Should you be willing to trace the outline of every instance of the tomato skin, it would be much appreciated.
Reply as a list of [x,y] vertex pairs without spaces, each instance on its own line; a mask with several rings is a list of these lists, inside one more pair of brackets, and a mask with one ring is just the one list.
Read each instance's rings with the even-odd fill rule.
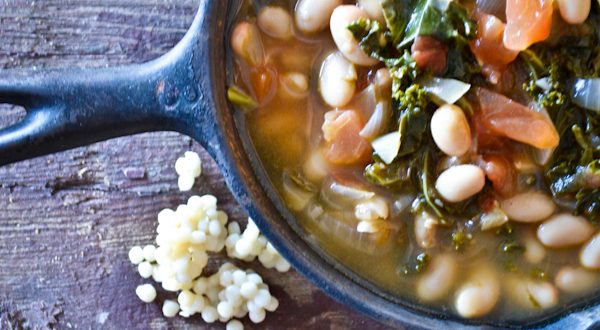
[[371,159],[371,148],[370,143],[359,134],[364,124],[356,111],[352,110],[334,110],[325,114],[325,121],[322,128],[325,139],[327,143],[325,157],[330,163],[338,165],[356,165],[368,163]]
[[471,120],[471,131],[472,131],[478,152],[505,152],[512,149],[512,145],[508,139],[499,135],[488,128],[484,123],[483,115],[480,110],[476,110]]
[[270,66],[251,67],[250,74],[250,80],[253,92],[255,96],[258,103],[262,105],[268,103],[274,96],[277,89],[277,77],[278,75],[276,69]]
[[493,188],[495,192],[504,197],[510,196],[515,192],[517,183],[516,171],[509,160],[504,156],[496,154],[483,155],[483,160],[480,166],[484,171],[487,177],[492,183]]
[[485,64],[495,66],[499,68],[503,68],[516,59],[519,53],[518,51],[511,50],[505,47],[503,43],[503,39],[505,28],[505,24],[499,19],[494,16],[483,13],[478,13],[474,16],[477,20],[477,34],[475,39],[469,43],[470,47],[472,51],[479,61]]
[[477,88],[476,93],[479,98],[481,112],[481,116],[480,120],[486,128],[497,135],[507,137],[513,140],[528,144],[540,149],[546,149],[558,146],[560,138],[553,123],[545,116],[500,94],[488,90],[483,88]]
[[552,22],[553,4],[553,0],[506,0],[506,16],[507,22],[503,38],[503,42],[506,48],[517,51],[525,50],[532,44],[545,40],[550,36]]
[[418,36],[415,40],[411,48],[411,54],[417,64],[418,67],[422,69],[428,69],[435,74],[441,74],[445,71],[447,64],[447,56],[448,48],[445,43],[442,42],[433,37],[427,36]]

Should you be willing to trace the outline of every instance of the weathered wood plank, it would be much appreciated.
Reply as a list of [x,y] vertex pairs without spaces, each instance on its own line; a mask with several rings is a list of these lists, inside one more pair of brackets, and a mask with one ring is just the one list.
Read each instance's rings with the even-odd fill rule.
[[[190,194],[178,192],[173,164],[177,157],[190,148],[201,153],[204,163],[204,174],[193,190],[197,194],[211,193],[217,195],[221,205],[235,221],[244,221],[245,217],[228,191],[214,162],[190,138],[174,133],[153,133],[118,139],[0,168],[0,312],[0,329],[27,326],[35,328],[98,328],[117,329],[222,328],[222,325],[205,325],[199,317],[166,319],[161,316],[160,303],[168,295],[161,291],[157,304],[143,304],[135,297],[134,288],[143,281],[128,262],[127,251],[131,245],[151,243],[156,223],[155,216],[160,209],[184,202]],[[101,66],[143,62],[164,53],[179,40],[191,22],[196,9],[194,0],[109,0],[47,0],[41,1],[5,0],[0,3],[0,68]],[[378,329],[383,327],[333,301],[293,271],[285,276],[252,264],[263,276],[281,302],[280,310],[267,316],[264,327],[274,329]],[[0,128],[15,122],[23,116],[23,111],[9,106],[0,106]],[[127,178],[124,168],[144,173],[143,178]],[[211,259],[210,267],[215,270],[224,259],[221,254]],[[246,318],[245,325],[253,327]]]

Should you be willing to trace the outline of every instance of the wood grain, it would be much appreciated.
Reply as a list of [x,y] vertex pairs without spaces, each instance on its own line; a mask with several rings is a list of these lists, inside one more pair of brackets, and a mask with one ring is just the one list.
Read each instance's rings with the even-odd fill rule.
[[[192,191],[197,194],[212,193],[219,198],[220,205],[233,219],[244,223],[245,216],[227,189],[216,165],[191,138],[172,133],[152,133],[117,139],[0,168],[0,329],[40,328],[119,329],[224,328],[221,324],[205,325],[200,317],[166,319],[161,316],[161,301],[172,296],[161,291],[155,304],[143,304],[134,294],[135,286],[145,282],[127,260],[127,251],[132,245],[152,243],[157,213],[161,208],[174,207],[186,200],[191,194],[177,192],[173,163],[183,152],[191,149],[199,152],[203,160],[203,175]],[[163,54],[177,42],[191,22],[196,9],[194,0],[45,0],[41,1],[0,0],[0,68],[39,67],[95,67],[143,62]],[[258,264],[251,264],[265,279],[281,303],[279,311],[268,315],[265,322],[258,327],[245,319],[246,328],[291,329],[383,329],[381,325],[333,301],[294,271],[284,275],[264,269]],[[23,109],[0,104],[0,128],[16,122],[24,115]],[[221,254],[211,257],[210,267],[213,271],[225,260]],[[127,177],[126,172],[141,174]]]

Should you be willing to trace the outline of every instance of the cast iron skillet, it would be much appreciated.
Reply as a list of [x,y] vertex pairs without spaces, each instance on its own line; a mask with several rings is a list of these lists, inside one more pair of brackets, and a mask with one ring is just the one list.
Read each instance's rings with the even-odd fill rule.
[[178,45],[164,56],[144,64],[104,69],[71,69],[55,71],[27,70],[0,70],[0,102],[23,106],[28,111],[25,119],[16,125],[0,130],[0,166],[116,137],[151,131],[176,131],[193,137],[209,152],[219,165],[228,185],[240,204],[245,207],[263,233],[292,265],[319,287],[336,299],[388,325],[399,327],[441,329],[451,327],[510,327],[531,326],[579,329],[600,326],[600,308],[597,297],[579,303],[548,318],[532,320],[526,324],[508,320],[497,322],[486,320],[461,320],[446,312],[433,310],[401,299],[374,286],[328,256],[302,231],[277,194],[261,166],[244,128],[243,119],[228,104],[225,96],[227,73],[227,35],[232,18],[240,4],[240,0],[201,0],[198,12],[190,29]]

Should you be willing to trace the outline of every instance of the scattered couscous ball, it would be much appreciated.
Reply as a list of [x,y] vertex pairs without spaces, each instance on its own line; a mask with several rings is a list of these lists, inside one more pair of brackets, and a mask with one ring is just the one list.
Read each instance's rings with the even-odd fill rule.
[[133,246],[129,251],[128,255],[129,259],[132,263],[136,265],[140,263],[144,260],[144,257],[142,248],[138,246]]
[[144,302],[147,303],[153,302],[156,297],[157,294],[155,288],[150,284],[142,284],[137,287],[135,291],[137,296]]
[[185,152],[184,156],[177,159],[175,166],[176,173],[179,175],[178,182],[178,186],[180,191],[190,191],[195,183],[195,179],[200,176],[201,172],[201,160],[198,154],[189,150],[188,152]]
[[180,307],[178,303],[172,300],[165,300],[163,304],[162,311],[164,316],[169,318],[172,317],[176,316],[179,312],[180,311]]

